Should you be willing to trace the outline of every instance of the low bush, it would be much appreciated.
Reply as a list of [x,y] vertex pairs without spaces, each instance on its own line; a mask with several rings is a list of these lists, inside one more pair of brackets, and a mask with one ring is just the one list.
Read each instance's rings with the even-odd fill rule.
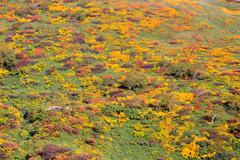
[[96,145],[96,140],[93,138],[87,138],[85,141],[86,143],[91,145],[94,146]]
[[84,8],[88,3],[88,1],[86,0],[80,0],[77,4],[77,6],[83,7]]
[[100,73],[106,71],[105,67],[104,69],[105,65],[106,64],[104,64],[99,63],[95,65],[94,68],[91,68],[91,72],[95,74],[98,73]]
[[151,146],[155,146],[157,143],[158,142],[154,139],[151,139],[150,138],[149,143]]
[[214,155],[215,156],[211,158],[214,160],[230,160],[234,158],[236,156],[234,154],[230,153],[228,153],[219,151]]
[[69,18],[71,19],[75,19],[76,20],[81,21],[85,20],[85,16],[86,18],[85,14],[86,13],[84,13],[80,10],[79,10],[74,13],[70,14]]
[[0,62],[0,66],[1,68],[6,67],[8,68],[14,66],[16,63],[16,56],[14,54],[13,49],[9,46],[2,43],[0,45],[0,58],[1,56]]
[[39,10],[46,11],[50,10],[49,9],[49,6],[53,3],[50,1],[44,0],[40,2],[38,6],[39,8]]
[[146,75],[147,74],[141,73],[143,72],[139,72],[133,71],[135,72],[131,72],[125,73],[125,79],[121,82],[122,86],[124,86],[128,88],[129,90],[134,89],[137,87],[141,88],[147,85],[148,81],[148,79]]
[[72,153],[71,151],[73,151],[69,148],[60,147],[55,144],[46,144],[42,151],[40,151],[36,154],[39,155],[40,155],[42,159],[47,160],[52,159],[56,159],[56,155],[57,156],[61,154],[64,154],[68,156],[73,154]]
[[122,112],[126,115],[127,118],[133,119],[137,119],[139,120],[144,118],[140,117],[140,115],[138,111],[139,110],[129,108],[125,108],[117,105],[108,105],[102,108],[102,112],[105,116],[107,114],[111,116],[115,115],[115,111],[118,115],[119,114]]
[[16,15],[24,17],[25,16],[29,14],[31,14],[31,12],[32,12],[30,8],[26,7],[21,7],[17,9],[16,8],[15,13]]

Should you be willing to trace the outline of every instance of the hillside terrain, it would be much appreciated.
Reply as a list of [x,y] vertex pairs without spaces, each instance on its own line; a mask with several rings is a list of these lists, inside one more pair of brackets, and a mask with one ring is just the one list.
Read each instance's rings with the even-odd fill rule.
[[121,0],[116,1],[94,0],[35,1],[31,0],[0,0],[0,160],[7,160],[118,160],[180,160],[188,159],[225,160],[235,160],[240,159],[240,0]]

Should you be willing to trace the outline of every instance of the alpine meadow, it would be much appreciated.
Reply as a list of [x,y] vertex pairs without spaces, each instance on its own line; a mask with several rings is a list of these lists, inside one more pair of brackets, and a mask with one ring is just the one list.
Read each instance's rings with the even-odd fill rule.
[[62,0],[0,0],[0,160],[186,160],[240,160],[240,0]]

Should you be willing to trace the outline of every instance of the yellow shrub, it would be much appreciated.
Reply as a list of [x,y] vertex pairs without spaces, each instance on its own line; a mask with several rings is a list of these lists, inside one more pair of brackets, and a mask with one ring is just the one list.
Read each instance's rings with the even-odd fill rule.
[[0,23],[0,34],[3,34],[7,29],[3,23],[1,21]]

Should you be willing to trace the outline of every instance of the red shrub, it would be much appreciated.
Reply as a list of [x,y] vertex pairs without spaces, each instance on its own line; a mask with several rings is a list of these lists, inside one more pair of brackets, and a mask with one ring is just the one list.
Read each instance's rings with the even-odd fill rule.
[[228,123],[237,123],[238,119],[236,118],[234,119],[229,119],[225,121]]
[[233,134],[235,138],[240,138],[240,132],[236,132]]
[[150,138],[149,143],[151,146],[155,146],[157,143],[158,142],[154,139],[151,139]]
[[236,70],[232,71],[235,72],[240,73],[240,70]]
[[132,64],[128,64],[126,63],[122,65],[121,68],[133,68],[133,65]]
[[91,23],[98,24],[103,24],[103,22],[98,20],[93,20],[95,21],[91,21]]
[[44,128],[47,128],[47,132],[51,135],[55,132],[58,131],[62,131],[62,128],[61,127],[56,125],[48,124],[49,125],[44,125]]
[[[75,156],[74,159],[79,160],[90,160],[95,156],[88,154],[79,154]],[[101,158],[98,159],[101,160]]]
[[103,4],[106,4],[104,5],[109,4],[108,0],[107,2],[103,2]]
[[23,52],[19,52],[21,53],[15,54],[16,59],[18,59],[22,60],[24,58],[24,54],[26,53]]
[[207,106],[207,108],[209,111],[212,107],[211,106]]
[[90,60],[89,59],[93,60],[96,59],[92,56],[84,56],[80,57],[86,60]]
[[156,14],[150,11],[145,11],[145,14],[152,15],[156,15]]
[[120,11],[124,8],[114,8],[114,11]]
[[6,37],[5,42],[9,42],[14,40],[13,39],[11,35],[8,35],[10,36]]
[[23,67],[28,65],[28,60],[22,60],[20,61],[14,66],[9,69],[14,70],[15,70],[15,69]]
[[18,33],[19,35],[28,34],[35,34],[35,31],[31,30],[25,30],[23,31]]
[[80,124],[81,126],[82,122],[81,119],[72,118],[70,121],[71,125],[79,124],[78,125]]
[[148,144],[148,142],[146,141],[138,141],[138,143],[137,141],[138,145],[143,146]]
[[97,17],[97,15],[92,14],[88,13],[87,12],[85,16],[88,17]]
[[70,3],[75,2],[75,0],[64,0],[63,3]]
[[81,133],[80,129],[77,129],[73,128],[72,131],[73,134],[80,134]]
[[99,63],[95,65],[94,68],[91,68],[91,72],[95,74],[96,73],[100,73],[105,71],[107,69],[104,69],[104,68],[106,64],[104,63]]
[[162,88],[163,87],[162,84],[158,84],[154,87],[157,88]]
[[64,63],[64,64],[63,68],[64,67],[70,68],[76,65],[78,63],[74,62],[68,62]]
[[43,16],[39,16],[35,17],[32,17],[31,23],[32,22],[34,22],[39,21],[42,17]]
[[114,78],[110,75],[104,75],[102,77],[107,79],[111,79]]
[[1,144],[2,147],[13,150],[18,148],[18,145],[16,143],[12,142],[5,142]]
[[7,19],[7,22],[15,22],[15,18],[10,17],[10,18]]
[[85,43],[85,38],[80,36],[79,37],[75,37],[74,39],[74,43],[78,43],[81,44]]
[[231,75],[235,76],[239,75],[235,72],[233,73],[226,72],[224,72],[220,74],[224,76],[227,75],[231,76]]
[[0,105],[0,108],[7,109],[11,106],[5,105]]
[[31,39],[31,40],[33,43],[37,43],[41,41],[37,38],[33,38],[35,39]]
[[165,72],[166,68],[164,67],[163,67],[158,70],[154,71],[155,73],[160,74],[164,72]]
[[96,142],[94,138],[87,138],[85,141],[86,143],[91,145],[94,146],[96,145]]
[[71,135],[72,133],[73,135],[72,129],[69,127],[63,127],[63,129]]
[[240,1],[238,0],[225,0],[228,2],[240,3]]
[[76,73],[75,72],[75,76],[80,76],[81,77],[86,75],[87,73],[87,68],[86,67],[84,68],[79,68],[79,67],[75,69]]
[[118,97],[118,95],[123,93],[123,90],[116,90],[118,91],[113,91],[109,94],[111,98],[112,97]]
[[140,68],[149,69],[154,68],[154,64],[145,64],[140,67]]
[[98,138],[97,133],[92,133],[93,137],[93,138],[97,138],[97,136]]
[[96,37],[96,41],[104,42],[103,41],[105,40],[103,36],[98,36],[100,37]]
[[234,88],[230,87],[228,88],[230,92],[230,93],[240,95],[240,92],[238,87]]
[[48,116],[55,117],[53,116],[57,117],[57,112],[49,112],[48,114],[50,115]]
[[139,67],[143,66],[144,65],[144,61],[142,60],[138,60],[133,62]]
[[25,27],[25,30],[29,29],[33,29],[33,25],[32,27],[30,23],[29,25]]
[[90,52],[92,53],[99,54],[101,52],[97,49],[91,49]]
[[136,18],[130,17],[128,17],[127,20],[129,20],[129,21],[138,23],[138,22],[141,20]]
[[198,27],[198,31],[200,31],[204,29],[204,27],[200,27],[199,29]]
[[70,156],[68,155],[72,155],[71,151],[70,153],[71,149],[70,148],[66,148],[60,147],[54,144],[46,144],[42,151],[38,152],[37,155],[40,155],[44,160],[55,159],[57,158],[55,157],[61,154],[64,154]]

